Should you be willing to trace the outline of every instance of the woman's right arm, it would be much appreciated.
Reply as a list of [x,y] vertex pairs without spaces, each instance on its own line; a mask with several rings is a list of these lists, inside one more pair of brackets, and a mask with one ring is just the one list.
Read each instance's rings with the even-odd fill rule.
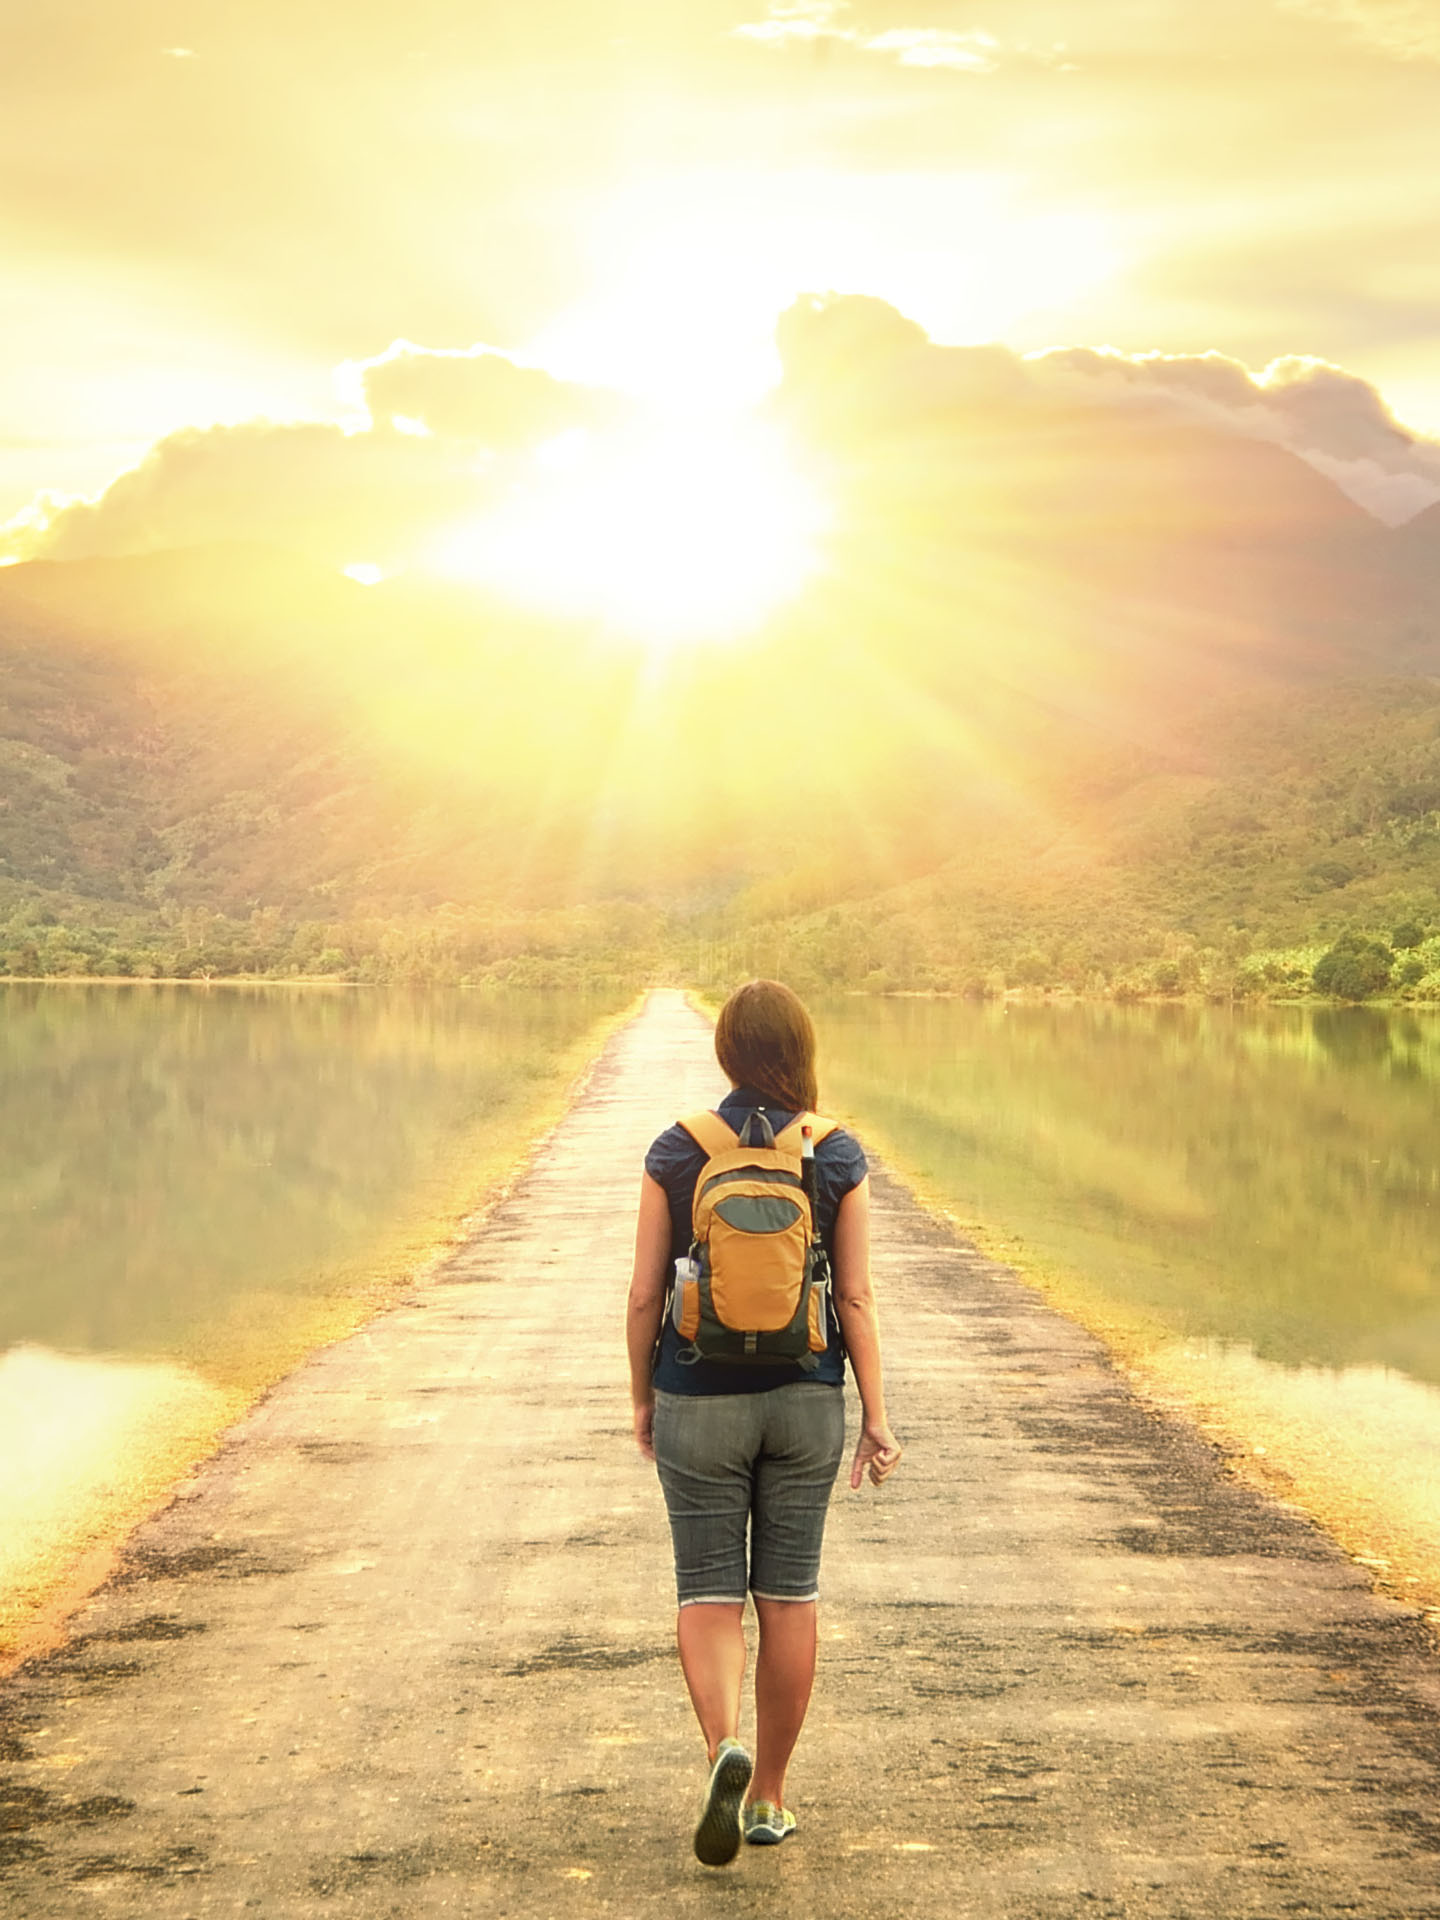
[[834,1237],[834,1285],[835,1301],[862,1406],[862,1430],[852,1464],[850,1483],[853,1490],[860,1487],[867,1468],[872,1484],[879,1486],[899,1462],[902,1451],[889,1426],[885,1407],[878,1323],[869,1265],[869,1176],[842,1197],[837,1213]]
[[654,1389],[651,1375],[655,1345],[659,1336],[664,1303],[671,1234],[669,1203],[664,1189],[647,1171],[643,1176],[637,1223],[634,1264],[627,1305],[627,1339],[635,1436],[644,1458],[653,1460]]

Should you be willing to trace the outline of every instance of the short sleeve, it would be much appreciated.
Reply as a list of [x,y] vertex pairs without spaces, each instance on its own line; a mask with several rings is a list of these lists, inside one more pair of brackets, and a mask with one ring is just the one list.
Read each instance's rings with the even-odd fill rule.
[[836,1203],[865,1179],[868,1172],[868,1162],[863,1149],[857,1139],[845,1129],[837,1129],[821,1146],[829,1149],[825,1156],[827,1163],[827,1180],[832,1184]]
[[817,1144],[816,1159],[820,1180],[818,1223],[821,1237],[828,1248],[832,1246],[835,1221],[839,1206],[846,1195],[863,1181],[868,1171],[866,1156],[858,1141],[846,1129],[838,1128]]
[[681,1127],[674,1125],[654,1139],[645,1156],[644,1169],[661,1185],[667,1187],[695,1151],[695,1143]]
[[695,1182],[706,1156],[688,1132],[677,1124],[669,1128],[653,1141],[645,1156],[644,1169],[665,1190],[670,1210],[672,1233],[672,1253],[683,1253],[689,1245],[691,1226],[691,1209]]

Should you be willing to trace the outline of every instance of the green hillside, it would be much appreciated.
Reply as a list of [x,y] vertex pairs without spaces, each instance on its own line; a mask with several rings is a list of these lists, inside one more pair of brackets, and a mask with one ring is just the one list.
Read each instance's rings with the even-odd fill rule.
[[1440,1000],[1440,680],[1396,678],[1265,695],[1196,718],[1191,759],[1130,768],[1100,793],[1057,783],[1060,809],[1021,828],[980,833],[934,874],[866,898],[807,912],[780,913],[743,931],[712,922],[705,977],[720,981],[762,969],[805,985],[991,992],[1018,986],[1128,993],[1286,994],[1306,990],[1320,954],[1348,933],[1379,935],[1393,950],[1392,985],[1399,998]]
[[1319,953],[1348,930],[1392,943],[1391,985],[1413,996],[1440,991],[1430,939],[1440,926],[1440,520],[1383,529],[1291,454],[1171,422],[1050,411],[999,421],[981,409],[854,423],[813,389],[797,395],[846,476],[827,567],[804,597],[743,642],[658,656],[598,632],[402,579],[368,590],[296,555],[240,548],[13,567],[0,576],[0,966],[12,973],[319,972],[358,978],[552,978],[668,969],[717,981],[760,967],[814,986],[1281,992],[1306,984]]

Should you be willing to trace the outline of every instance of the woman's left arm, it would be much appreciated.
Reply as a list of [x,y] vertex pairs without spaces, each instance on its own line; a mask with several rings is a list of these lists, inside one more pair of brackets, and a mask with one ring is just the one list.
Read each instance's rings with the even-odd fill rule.
[[834,1232],[834,1298],[862,1408],[862,1430],[853,1460],[850,1485],[858,1490],[867,1471],[873,1485],[879,1486],[899,1462],[902,1450],[889,1426],[885,1408],[878,1321],[870,1274],[869,1243],[869,1175],[843,1196],[838,1208]]
[[652,1372],[655,1345],[660,1331],[671,1242],[671,1225],[668,1199],[664,1188],[648,1172],[643,1175],[636,1235],[634,1264],[627,1305],[627,1339],[635,1436],[644,1458],[653,1460],[654,1390]]

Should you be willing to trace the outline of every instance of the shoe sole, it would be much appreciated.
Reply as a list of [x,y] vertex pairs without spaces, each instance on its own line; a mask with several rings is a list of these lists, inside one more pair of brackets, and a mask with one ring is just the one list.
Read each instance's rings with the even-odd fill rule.
[[744,1837],[747,1844],[754,1846],[766,1846],[779,1845],[794,1832],[795,1828],[787,1828],[779,1832],[767,1826],[753,1828],[746,1832]]
[[739,1851],[742,1839],[741,1808],[753,1768],[752,1759],[742,1748],[727,1748],[717,1761],[708,1786],[705,1805],[694,1835],[694,1851],[698,1860],[709,1866],[720,1866],[732,1862]]

